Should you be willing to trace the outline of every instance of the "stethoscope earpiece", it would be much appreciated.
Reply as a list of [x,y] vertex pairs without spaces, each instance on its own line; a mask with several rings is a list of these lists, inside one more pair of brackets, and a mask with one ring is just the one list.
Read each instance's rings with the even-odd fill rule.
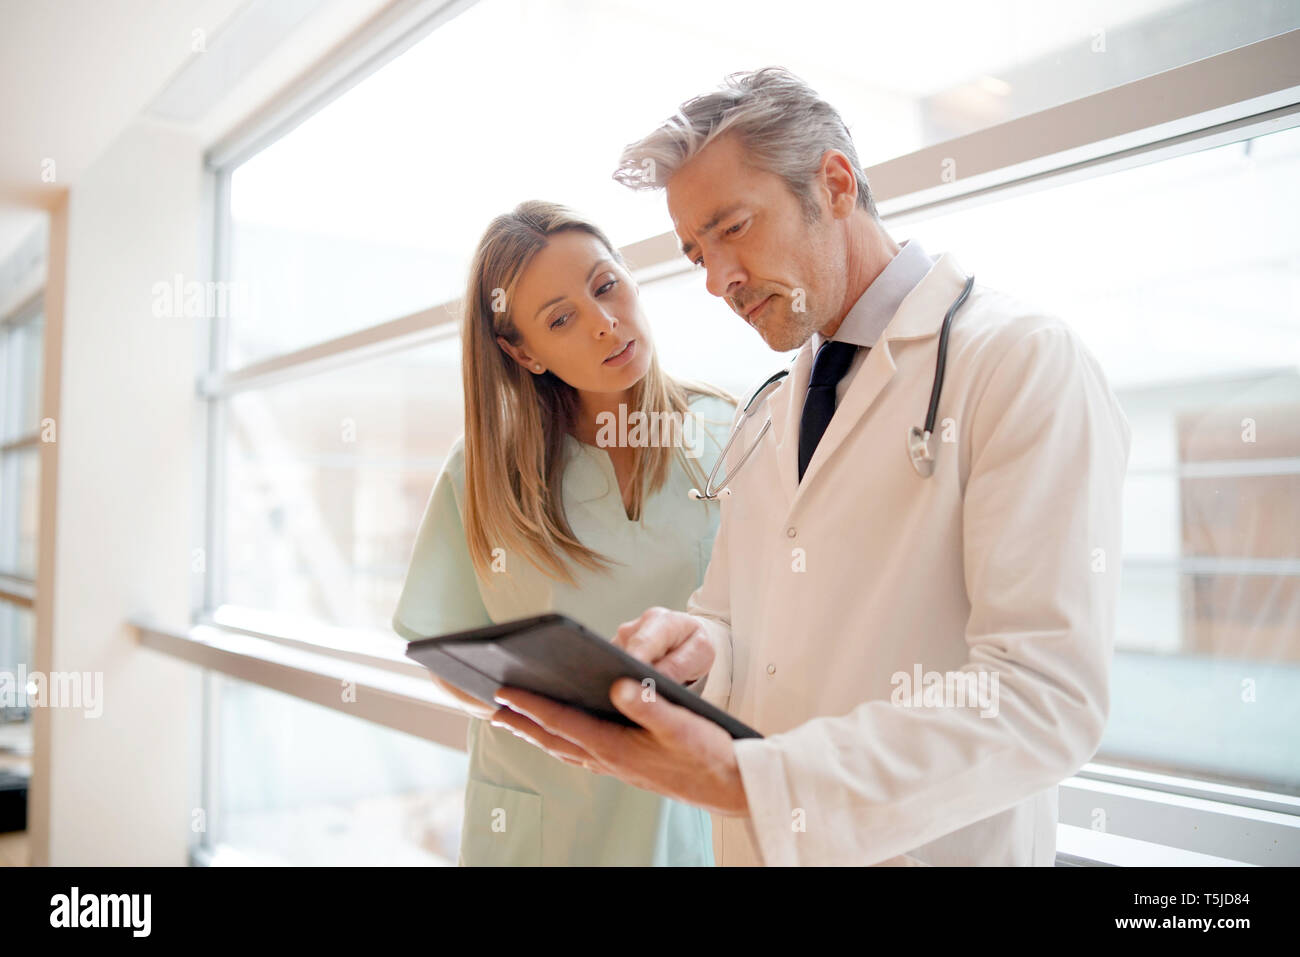
[[720,498],[726,498],[731,496],[732,492],[729,486],[724,486],[711,495],[706,495],[696,488],[691,488],[688,493],[689,498],[696,501],[705,500],[716,500]]

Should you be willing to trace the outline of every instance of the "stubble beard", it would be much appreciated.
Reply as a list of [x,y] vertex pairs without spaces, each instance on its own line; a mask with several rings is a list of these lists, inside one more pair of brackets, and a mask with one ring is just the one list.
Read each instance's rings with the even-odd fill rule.
[[758,322],[756,329],[767,345],[774,351],[787,352],[799,349],[811,338],[812,334],[824,324],[815,319],[810,312],[795,312],[790,307],[787,299],[782,298],[767,308],[768,315]]

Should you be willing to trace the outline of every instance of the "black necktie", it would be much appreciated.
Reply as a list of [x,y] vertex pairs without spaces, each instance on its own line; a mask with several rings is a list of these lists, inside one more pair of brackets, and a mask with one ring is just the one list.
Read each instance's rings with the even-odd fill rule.
[[835,411],[837,385],[849,369],[858,347],[848,342],[828,340],[820,346],[815,357],[802,413],[799,442],[798,474],[801,482],[808,465]]

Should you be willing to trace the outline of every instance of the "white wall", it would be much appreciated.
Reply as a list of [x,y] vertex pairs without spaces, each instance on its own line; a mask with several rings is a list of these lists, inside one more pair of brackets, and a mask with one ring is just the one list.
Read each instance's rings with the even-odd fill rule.
[[69,708],[37,708],[31,818],[33,863],[58,865],[178,865],[186,862],[199,754],[193,735],[199,712],[199,679],[195,670],[138,647],[125,622],[140,615],[169,626],[188,623],[193,531],[191,516],[196,320],[152,316],[152,286],[180,273],[188,280],[200,275],[201,152],[197,141],[165,128],[139,122],[127,128],[81,179],[52,218],[50,275],[52,314],[48,315],[47,412],[57,417],[57,442],[43,447],[42,552],[38,583],[40,607],[36,660],[38,669],[103,673],[103,713],[95,719]]

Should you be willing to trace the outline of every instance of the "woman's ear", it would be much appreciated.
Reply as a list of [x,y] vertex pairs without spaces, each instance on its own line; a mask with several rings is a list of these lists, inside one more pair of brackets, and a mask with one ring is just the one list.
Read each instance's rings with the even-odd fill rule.
[[527,371],[537,374],[544,373],[545,367],[529,355],[524,349],[511,343],[503,337],[498,335],[496,339],[499,346],[518,364]]

